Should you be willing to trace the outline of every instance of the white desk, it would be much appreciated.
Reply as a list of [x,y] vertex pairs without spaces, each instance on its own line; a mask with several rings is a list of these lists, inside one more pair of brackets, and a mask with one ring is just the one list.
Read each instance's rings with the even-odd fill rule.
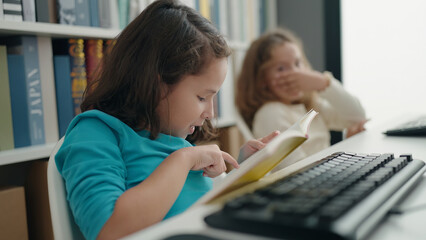
[[[396,157],[404,153],[412,153],[414,158],[426,161],[426,137],[388,137],[381,133],[386,129],[410,119],[411,115],[398,117],[398,121],[387,120],[372,122],[367,125],[367,131],[352,137],[330,147],[308,158],[318,159],[338,151],[345,151],[361,153],[394,153]],[[140,231],[125,238],[129,240],[140,239],[163,239],[170,236],[178,234],[199,233],[221,239],[242,239],[246,240],[255,239],[270,239],[225,231],[217,230],[209,227],[204,223],[203,217],[216,210],[219,206],[203,206],[190,209],[180,215],[162,222],[147,229]],[[383,239],[392,240],[397,240],[406,239],[415,240],[426,239],[426,227],[424,223],[426,220],[426,206],[419,210],[400,215],[393,215],[387,218],[372,232],[368,238],[370,240],[379,240]],[[402,209],[422,205],[426,205],[426,177],[424,177],[417,187],[406,198],[401,205]]]

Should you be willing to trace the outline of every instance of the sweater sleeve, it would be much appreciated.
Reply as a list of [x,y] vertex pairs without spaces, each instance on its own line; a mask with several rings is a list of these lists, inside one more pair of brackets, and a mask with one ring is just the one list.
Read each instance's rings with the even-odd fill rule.
[[[255,138],[259,138],[263,137],[276,130],[283,132],[293,125],[296,120],[292,119],[291,114],[292,110],[286,108],[284,104],[276,102],[274,103],[269,103],[260,108],[256,114],[253,123],[253,134]],[[278,165],[271,171],[274,172],[292,164],[299,160],[304,158],[309,155],[301,148],[299,146]]]
[[324,91],[320,92],[319,96],[315,104],[315,107],[321,115],[325,121],[328,127],[333,130],[342,130],[348,127],[365,119],[366,118],[364,109],[358,99],[346,91],[338,80],[337,80],[329,73],[325,73],[330,79],[330,85]]
[[63,145],[55,157],[57,163],[58,169],[64,178],[67,191],[67,199],[75,220],[83,234],[88,239],[95,239],[102,228],[113,212],[116,200],[122,195],[125,190],[126,169],[121,154],[118,141],[114,131],[99,119],[93,118],[83,118],[76,123],[73,128],[68,130]]

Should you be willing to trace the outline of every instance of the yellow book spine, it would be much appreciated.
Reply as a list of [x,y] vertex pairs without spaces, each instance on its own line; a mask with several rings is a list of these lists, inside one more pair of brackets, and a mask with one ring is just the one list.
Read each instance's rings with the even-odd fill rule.
[[203,16],[208,19],[211,20],[210,11],[210,5],[209,0],[200,0],[200,12],[202,15]]

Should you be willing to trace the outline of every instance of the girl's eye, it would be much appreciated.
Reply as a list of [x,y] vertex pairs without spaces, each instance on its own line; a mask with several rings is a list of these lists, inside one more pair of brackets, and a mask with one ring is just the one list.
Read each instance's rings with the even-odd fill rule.
[[285,69],[285,67],[283,66],[279,66],[278,69],[278,71],[284,71]]
[[206,98],[205,98],[198,96],[199,101],[203,102],[206,101]]

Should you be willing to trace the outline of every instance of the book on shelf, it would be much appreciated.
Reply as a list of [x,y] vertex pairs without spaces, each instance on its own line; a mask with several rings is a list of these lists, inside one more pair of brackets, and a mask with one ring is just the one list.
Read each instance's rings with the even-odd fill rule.
[[36,13],[35,4],[35,0],[22,0],[23,19],[25,21],[35,22],[36,20]]
[[129,9],[130,1],[128,0],[120,0],[117,2],[118,6],[119,25],[119,29],[124,29],[127,25],[129,22]]
[[57,7],[59,23],[61,24],[70,25],[76,25],[76,17],[75,8],[76,4],[74,0],[57,0]]
[[25,57],[22,55],[12,54],[8,54],[8,58],[7,60],[8,64],[9,78],[12,112],[14,142],[15,148],[28,146],[45,143],[42,102],[41,99],[41,86],[39,79],[28,79],[26,71],[27,67],[25,63]]
[[108,0],[101,0],[99,1],[98,2],[98,10],[99,22],[99,26],[103,28],[111,28],[111,18],[109,8],[110,8]]
[[197,0],[181,0],[182,3],[187,6],[194,9],[197,9],[197,3],[195,3],[199,1]]
[[148,5],[148,1],[146,0],[130,0],[129,5],[129,13],[128,22],[130,22],[134,20]]
[[93,27],[99,27],[99,15],[98,4],[98,0],[88,0],[89,2],[89,7],[90,25]]
[[103,56],[103,40],[101,39],[89,39],[85,41],[84,48],[86,62],[87,84],[89,84],[92,80],[93,76],[95,73],[100,63]]
[[220,23],[219,6],[219,0],[210,0],[210,14],[211,22],[215,25],[218,30],[220,30]]
[[199,12],[202,13],[200,14],[206,18],[206,19],[211,20],[211,13],[210,4],[209,0],[198,0],[199,4]]
[[[42,91],[40,73],[37,37],[33,36],[16,36],[5,39],[7,47],[9,78],[9,82],[11,91],[12,113],[13,124],[15,143],[15,147],[19,147],[40,144],[45,144],[44,113],[42,98]],[[24,141],[20,143],[18,134],[15,131],[21,132],[21,125],[26,125],[28,131],[25,135],[29,135],[29,141]],[[17,71],[23,71],[18,74]]]
[[219,20],[218,21],[218,28],[221,33],[222,34],[226,37],[229,38],[229,28],[228,24],[229,24],[228,14],[229,10],[227,7],[227,1],[229,0],[218,0],[217,4],[216,2],[215,4],[215,8],[214,8],[218,15]]
[[239,20],[238,30],[239,32],[240,38],[236,41],[246,42],[249,40],[248,35],[248,18],[247,20],[248,14],[248,4],[249,2],[245,0],[238,0],[239,12],[238,16]]
[[116,42],[116,40],[114,39],[106,39],[108,40],[104,40],[103,51],[103,55],[108,54],[110,53],[112,48],[113,48]]
[[9,21],[15,21],[22,22],[23,20],[23,15],[22,0],[3,0],[3,16],[4,20]]
[[3,20],[4,18],[3,3],[4,2],[0,1],[0,20]]
[[[239,0],[235,0],[233,1],[227,1],[227,6],[228,12],[227,10],[228,27],[228,31],[230,40],[236,41],[240,41],[241,37],[239,28],[243,25],[240,22],[241,18],[239,16],[241,13],[241,9],[239,9]],[[235,11],[230,11],[230,9],[232,9]]]
[[55,86],[56,90],[57,114],[59,133],[60,138],[64,136],[69,124],[74,117],[74,112],[72,96],[71,83],[71,57],[68,55],[54,55],[53,59],[54,63]]
[[56,2],[58,0],[37,0],[35,1],[36,11],[36,22],[54,23],[58,23],[57,5]]
[[57,111],[57,106],[55,90],[55,82],[53,66],[53,62],[52,43],[49,37],[38,36],[37,39],[38,55],[38,59],[40,71],[42,97],[43,113],[44,119],[45,139],[46,143],[53,143],[59,140],[58,126]]
[[76,16],[75,15],[76,22],[75,20],[75,25],[82,26],[91,26],[90,11],[90,4],[88,0],[75,0],[75,10],[74,12]]
[[102,0],[104,1],[108,1],[109,3],[109,12],[108,16],[110,17],[110,21],[111,25],[110,28],[115,29],[120,29],[119,23],[119,19],[118,4],[117,0]]
[[228,173],[226,177],[213,187],[213,189],[203,196],[195,205],[206,204],[216,201],[220,201],[220,198],[224,198],[226,194],[231,193],[236,190],[241,189],[246,186],[259,180],[263,177],[282,161],[285,161],[285,158],[299,146],[308,139],[308,132],[311,122],[317,114],[317,112],[311,109],[307,114],[300,119],[288,129],[277,136],[273,139],[262,149],[258,151],[241,163],[239,169],[234,169]]
[[99,2],[98,0],[98,5],[99,23],[100,27],[107,28],[119,29],[119,19],[118,8],[118,4],[116,0],[100,0]]
[[262,33],[271,29],[275,29],[277,26],[277,0],[260,0],[260,9],[259,7],[260,12],[259,17],[260,15],[260,33]]
[[13,130],[12,115],[9,81],[9,77],[8,68],[6,46],[4,45],[0,45],[0,63],[1,61],[0,68],[0,112],[1,110],[0,119],[0,151],[12,149],[14,148],[14,141]]
[[252,41],[257,38],[260,34],[260,16],[259,12],[260,4],[259,0],[247,0],[247,13],[245,16],[247,24],[246,23],[247,35],[249,41]]
[[71,86],[72,96],[73,102],[74,114],[77,115],[81,113],[80,106],[82,99],[83,94],[87,85],[87,80],[85,60],[84,45],[84,40],[79,38],[77,39],[54,39],[52,45],[54,55],[66,55],[70,56]]

